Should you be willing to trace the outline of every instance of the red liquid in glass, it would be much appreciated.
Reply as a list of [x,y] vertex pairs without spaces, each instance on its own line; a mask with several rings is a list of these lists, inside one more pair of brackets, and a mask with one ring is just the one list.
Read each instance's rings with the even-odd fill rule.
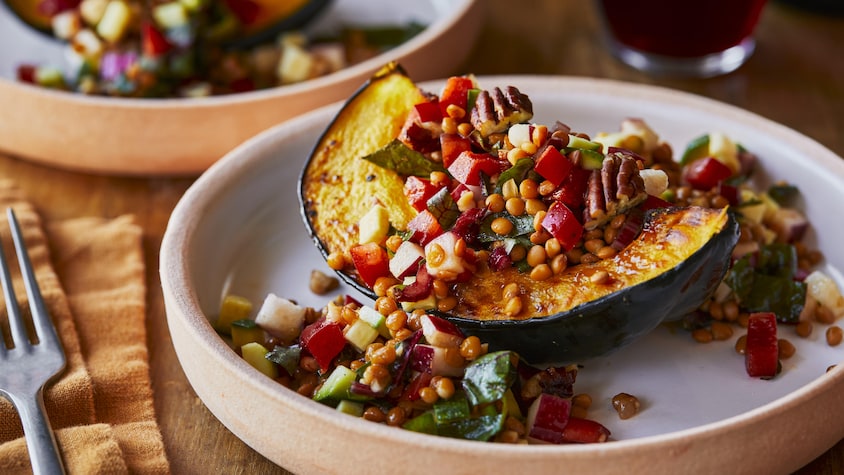
[[608,26],[616,40],[629,47],[645,52],[678,57],[698,57],[720,52],[737,45],[753,32],[766,0],[704,0],[700,1],[680,0],[601,0]]

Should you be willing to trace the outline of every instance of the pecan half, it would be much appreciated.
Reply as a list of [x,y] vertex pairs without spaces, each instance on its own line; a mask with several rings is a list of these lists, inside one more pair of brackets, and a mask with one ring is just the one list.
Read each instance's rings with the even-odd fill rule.
[[589,178],[585,200],[584,221],[586,230],[594,229],[614,217],[639,204],[647,198],[643,179],[640,174],[637,161],[632,156],[620,153],[613,153],[606,156],[602,164],[601,170],[594,170]]
[[508,86],[503,90],[497,87],[491,91],[483,90],[478,94],[475,104],[471,112],[470,123],[480,132],[483,137],[487,137],[491,134],[506,131],[511,124],[522,123],[531,119],[533,115],[531,102],[527,95],[523,94],[516,87]]

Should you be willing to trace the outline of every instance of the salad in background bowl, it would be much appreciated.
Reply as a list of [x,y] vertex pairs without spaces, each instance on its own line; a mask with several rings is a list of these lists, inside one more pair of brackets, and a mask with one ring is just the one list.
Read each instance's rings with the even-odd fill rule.
[[[480,27],[478,2],[470,0],[451,2],[428,1],[396,4],[385,1],[339,0],[330,3],[319,16],[298,30],[309,39],[337,36],[344,28],[352,26],[363,28],[418,24],[425,28],[399,45],[332,73],[298,82],[263,89],[209,97],[146,99],[90,96],[56,91],[20,82],[18,76],[19,65],[66,65],[65,45],[26,27],[6,9],[0,9],[0,40],[17,46],[0,52],[0,99],[9,113],[0,118],[0,145],[5,152],[59,167],[99,173],[131,175],[196,175],[238,144],[268,127],[312,109],[344,98],[388,59],[398,59],[435,78],[452,73],[470,50]],[[112,79],[119,79],[130,56],[112,55]],[[58,73],[46,73],[70,83],[77,80],[79,62]],[[191,92],[203,94],[210,88],[199,86]],[[236,91],[250,81],[236,81]]]

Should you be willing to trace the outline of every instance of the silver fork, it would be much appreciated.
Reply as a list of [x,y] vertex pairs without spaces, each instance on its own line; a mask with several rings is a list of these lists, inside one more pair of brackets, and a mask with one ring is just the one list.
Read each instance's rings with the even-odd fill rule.
[[9,268],[3,250],[0,245],[0,279],[6,304],[12,346],[7,348],[2,337],[2,328],[0,328],[0,393],[14,405],[20,416],[22,423],[33,471],[36,475],[43,474],[63,474],[64,469],[55,438],[45,411],[43,399],[43,391],[46,384],[64,369],[66,360],[63,349],[41,295],[17,219],[12,209],[8,207],[7,214],[13,240],[30,305],[33,325],[37,338],[37,343],[30,342],[12,284]]

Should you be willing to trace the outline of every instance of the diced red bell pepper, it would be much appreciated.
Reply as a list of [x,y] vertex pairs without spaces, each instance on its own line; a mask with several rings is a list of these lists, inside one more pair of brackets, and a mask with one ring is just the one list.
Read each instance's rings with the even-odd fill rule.
[[420,122],[441,122],[443,117],[437,101],[432,101],[428,102],[423,102],[415,105],[414,108]]
[[35,78],[37,67],[33,65],[29,64],[22,64],[17,67],[17,77],[18,81],[32,84],[36,83]]
[[330,367],[332,360],[344,349],[346,342],[342,330],[342,326],[340,323],[328,320],[324,316],[313,323],[303,328],[299,341],[300,345],[315,358],[323,371],[327,371]]
[[441,112],[444,117],[448,116],[447,111],[447,107],[452,104],[459,106],[465,110],[468,104],[468,92],[476,86],[471,78],[463,76],[453,76],[448,79],[440,96],[439,104]]
[[432,240],[443,233],[444,231],[437,220],[435,216],[426,209],[421,212],[408,223],[408,229],[412,234],[409,240],[423,246],[427,245]]
[[564,442],[575,443],[594,443],[605,442],[611,434],[607,428],[596,421],[574,417],[569,417],[568,422],[562,432],[562,438]]
[[719,195],[725,198],[731,206],[738,206],[740,199],[740,195],[738,189],[735,185],[732,185],[722,182],[718,184],[719,190]]
[[440,137],[440,145],[443,165],[447,168],[453,163],[462,152],[467,152],[471,151],[471,141],[470,139],[459,134],[442,134]]
[[414,401],[418,400],[420,397],[419,391],[423,388],[428,386],[433,378],[433,374],[430,371],[426,372],[421,372],[416,375],[405,388],[400,397],[401,400]]
[[546,146],[537,153],[535,161],[534,170],[557,187],[569,176],[573,165],[569,159],[552,146]]
[[579,209],[583,204],[588,181],[591,171],[582,168],[578,166],[573,166],[568,176],[563,182],[552,194],[552,198],[563,203],[572,209]]
[[561,246],[567,251],[571,250],[578,242],[581,238],[583,231],[583,226],[577,218],[576,214],[567,206],[563,203],[558,201],[551,204],[547,211],[545,218],[542,221],[542,227],[558,240]]
[[165,53],[171,49],[172,45],[161,31],[154,25],[150,22],[146,21],[141,24],[141,38],[143,55],[151,57],[155,57]]
[[231,91],[236,93],[252,91],[256,89],[254,80],[249,77],[243,77],[232,80],[229,84],[229,88]]
[[389,258],[385,249],[373,242],[356,245],[351,248],[350,252],[355,269],[368,287],[372,288],[379,277],[390,275],[389,266]]
[[406,179],[404,187],[404,193],[407,198],[409,203],[418,211],[422,211],[427,209],[427,201],[438,192],[440,188],[434,185],[429,180],[413,176],[411,176]]
[[453,161],[447,169],[452,176],[458,181],[467,185],[482,185],[481,172],[490,177],[501,173],[504,169],[504,162],[489,154],[485,153],[477,153],[469,151],[464,151]]
[[729,167],[713,157],[706,157],[695,161],[685,167],[684,172],[684,179],[695,189],[707,191],[718,185],[722,181],[732,176],[732,171]]
[[778,371],[778,344],[776,315],[771,312],[759,312],[749,315],[746,338],[745,359],[746,370],[749,376],[769,379],[775,377]]
[[259,18],[262,8],[259,3],[253,0],[225,0],[226,5],[232,14],[234,14],[242,25],[251,25]]

